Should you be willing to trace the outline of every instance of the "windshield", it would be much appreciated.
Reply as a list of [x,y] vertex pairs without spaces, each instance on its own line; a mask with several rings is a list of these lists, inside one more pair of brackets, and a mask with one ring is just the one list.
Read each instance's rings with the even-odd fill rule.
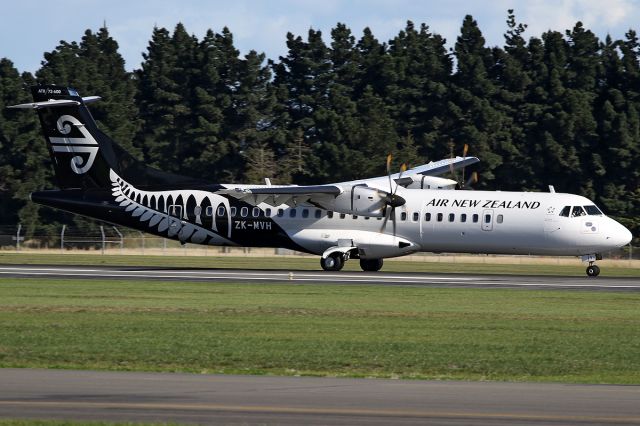
[[603,215],[603,214],[597,206],[593,205],[587,205],[583,207],[586,211],[588,215]]

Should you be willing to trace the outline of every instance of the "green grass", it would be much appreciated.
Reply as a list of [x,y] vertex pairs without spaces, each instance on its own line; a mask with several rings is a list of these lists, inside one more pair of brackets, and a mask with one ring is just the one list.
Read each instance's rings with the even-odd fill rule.
[[254,374],[488,380],[541,381],[640,384],[640,293],[475,289],[444,289],[401,287],[277,284],[221,284],[135,281],[0,279],[0,367],[26,367]]
[[[193,256],[111,255],[102,256],[94,255],[83,255],[81,251],[73,254],[0,253],[0,264],[36,264],[59,265],[99,265],[165,267],[268,269],[289,270],[321,270],[318,257],[302,257],[298,258],[282,257],[257,257]],[[576,260],[575,265],[504,264],[490,263],[458,263],[403,261],[385,261],[383,271],[390,272],[462,273],[499,274],[585,276],[585,265]],[[619,277],[640,277],[640,268],[602,264],[602,276]],[[353,260],[347,262],[344,271],[360,271],[359,261]]]

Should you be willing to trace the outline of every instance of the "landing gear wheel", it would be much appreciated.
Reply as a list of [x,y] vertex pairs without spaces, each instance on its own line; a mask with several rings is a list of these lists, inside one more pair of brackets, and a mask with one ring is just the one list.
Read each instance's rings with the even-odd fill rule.
[[595,277],[599,275],[600,273],[600,268],[596,265],[589,265],[586,270],[587,275],[590,277]]
[[382,268],[383,264],[383,259],[360,259],[360,265],[362,270],[365,271],[369,271],[374,272],[378,271]]
[[337,252],[331,254],[325,258],[321,258],[320,262],[322,268],[326,271],[339,271],[343,268],[344,264],[344,258],[342,253]]

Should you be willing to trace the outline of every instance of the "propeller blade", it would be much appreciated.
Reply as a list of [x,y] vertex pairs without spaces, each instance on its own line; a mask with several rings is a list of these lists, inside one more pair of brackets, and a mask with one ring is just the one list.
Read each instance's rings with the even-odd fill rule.
[[402,178],[402,174],[407,170],[407,166],[404,162],[401,166],[400,172],[398,177],[396,181],[396,186],[395,190],[393,191],[393,195],[394,197],[400,185],[397,182],[399,180]]
[[392,155],[390,154],[388,154],[386,162],[386,167],[387,173],[389,180],[389,192],[391,192],[393,191],[391,175],[391,169]]
[[380,231],[380,233],[384,232],[390,213],[391,208],[388,205],[385,209],[385,215]]
[[395,207],[393,207],[391,213],[391,217],[393,229],[393,235],[395,238],[396,234],[396,220],[397,220],[396,216]]
[[[463,151],[463,161],[467,159],[466,158],[468,150],[468,144],[464,144]],[[465,182],[465,168],[463,165],[462,170],[462,181],[460,182]]]
[[465,184],[465,187],[470,187],[474,184],[478,182],[478,176],[477,172],[474,171],[471,175],[470,177]]

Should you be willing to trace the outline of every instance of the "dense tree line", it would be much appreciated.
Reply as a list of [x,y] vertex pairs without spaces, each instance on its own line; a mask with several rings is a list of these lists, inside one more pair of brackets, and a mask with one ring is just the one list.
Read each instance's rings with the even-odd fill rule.
[[26,87],[34,82],[75,86],[84,95],[100,95],[104,98],[91,109],[100,126],[136,157],[164,170],[204,178],[214,182],[259,182],[266,176],[277,182],[318,183],[384,174],[384,158],[391,152],[397,160],[414,165],[460,153],[465,143],[470,145],[470,154],[481,158],[477,188],[544,191],[552,183],[558,191],[582,194],[596,201],[608,213],[640,232],[640,76],[640,44],[636,32],[630,29],[623,40],[599,39],[579,22],[564,33],[552,31],[526,39],[526,28],[509,10],[502,47],[488,47],[474,18],[465,17],[455,44],[448,50],[443,37],[411,22],[388,42],[380,42],[368,28],[357,38],[345,24],[337,24],[328,36],[311,28],[305,37],[286,34],[287,54],[275,62],[254,51],[241,55],[234,45],[233,35],[226,27],[219,33],[209,30],[200,40],[179,23],[173,31],[155,27],[139,70],[127,72],[117,44],[106,28],[87,30],[79,43],[62,41],[53,51],[45,53],[41,68],[34,74],[19,74],[9,59],[0,59],[0,216],[4,224],[22,223],[30,232],[72,220],[88,226],[87,222],[47,209],[42,209],[27,201],[29,191],[55,186],[35,115],[6,110],[4,106],[31,100]]

